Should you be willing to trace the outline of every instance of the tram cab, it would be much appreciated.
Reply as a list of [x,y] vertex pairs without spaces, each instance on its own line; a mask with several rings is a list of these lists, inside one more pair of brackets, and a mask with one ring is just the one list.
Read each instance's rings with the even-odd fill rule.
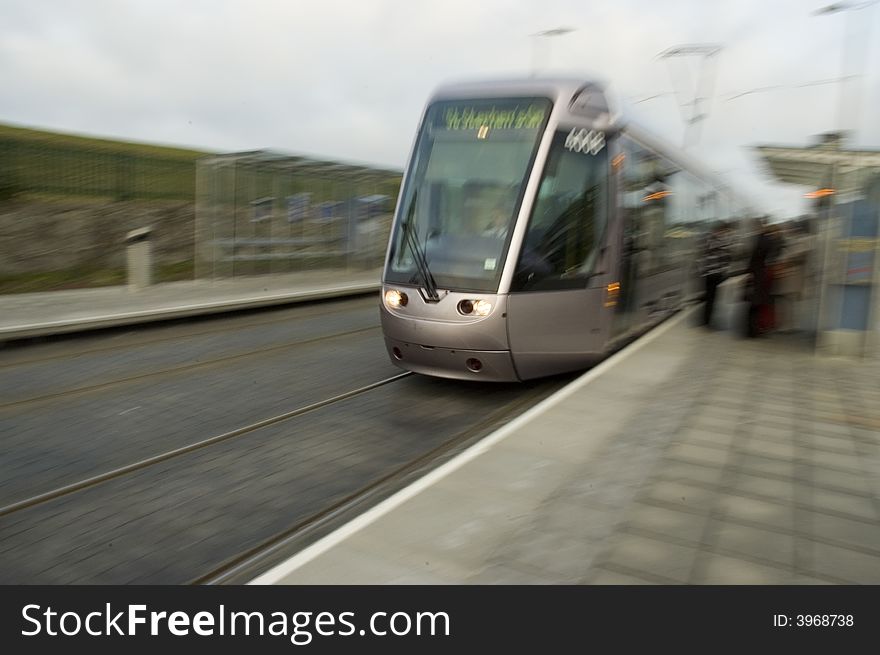
[[[652,251],[642,244],[650,235],[625,239],[626,194],[618,187],[617,174],[625,157],[619,138],[623,126],[600,83],[581,80],[530,80],[452,85],[438,89],[426,106],[403,181],[388,245],[382,286],[381,321],[388,354],[400,368],[436,376],[479,380],[516,381],[585,368],[603,357],[611,345],[644,322],[662,301],[681,297],[683,277],[680,265],[651,281],[632,272],[639,252],[642,259]],[[649,232],[649,211],[640,209],[640,232]],[[649,303],[633,282],[637,278],[652,297]],[[631,287],[622,288],[622,278],[629,274]],[[641,189],[638,204],[650,192]],[[654,198],[666,198],[661,188]]]

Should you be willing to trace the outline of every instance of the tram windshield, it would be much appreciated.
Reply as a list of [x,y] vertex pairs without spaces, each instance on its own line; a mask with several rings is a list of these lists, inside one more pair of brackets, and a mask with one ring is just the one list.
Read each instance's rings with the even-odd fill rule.
[[433,278],[439,288],[494,292],[498,286],[510,233],[521,202],[528,174],[551,108],[551,102],[544,98],[515,98],[436,102],[428,108],[410,167],[394,233],[385,279],[390,282],[427,284],[425,278]]

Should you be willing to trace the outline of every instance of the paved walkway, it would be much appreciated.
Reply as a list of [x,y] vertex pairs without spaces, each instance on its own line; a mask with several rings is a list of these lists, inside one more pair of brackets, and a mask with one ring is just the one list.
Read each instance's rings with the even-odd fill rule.
[[140,290],[132,290],[124,286],[40,293],[0,295],[0,341],[171,319],[242,309],[254,308],[379,290],[381,270],[355,271],[329,270],[266,276],[246,277],[213,281],[205,280],[157,284]]
[[803,338],[780,336],[751,341],[691,326],[692,318],[684,316],[658,330],[649,341],[621,353],[451,462],[255,581],[284,584],[383,583],[814,584],[880,583],[880,368],[879,363],[817,358]]

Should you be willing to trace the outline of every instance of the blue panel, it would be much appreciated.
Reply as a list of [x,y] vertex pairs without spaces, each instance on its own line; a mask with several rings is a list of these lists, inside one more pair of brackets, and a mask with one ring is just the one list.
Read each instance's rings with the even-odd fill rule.
[[880,207],[866,200],[859,200],[852,203],[852,215],[850,229],[850,236],[857,237],[873,237],[878,235],[878,218],[880,218]]
[[843,287],[843,301],[841,321],[841,328],[857,330],[866,330],[868,325],[869,308],[871,287],[866,285],[864,286],[847,286]]

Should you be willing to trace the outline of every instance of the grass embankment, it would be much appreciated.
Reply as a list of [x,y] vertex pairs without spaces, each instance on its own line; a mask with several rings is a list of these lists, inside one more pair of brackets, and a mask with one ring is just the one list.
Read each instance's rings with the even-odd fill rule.
[[19,198],[46,194],[65,197],[102,197],[112,199],[192,199],[194,195],[196,161],[210,152],[57,133],[0,124],[0,199]]

